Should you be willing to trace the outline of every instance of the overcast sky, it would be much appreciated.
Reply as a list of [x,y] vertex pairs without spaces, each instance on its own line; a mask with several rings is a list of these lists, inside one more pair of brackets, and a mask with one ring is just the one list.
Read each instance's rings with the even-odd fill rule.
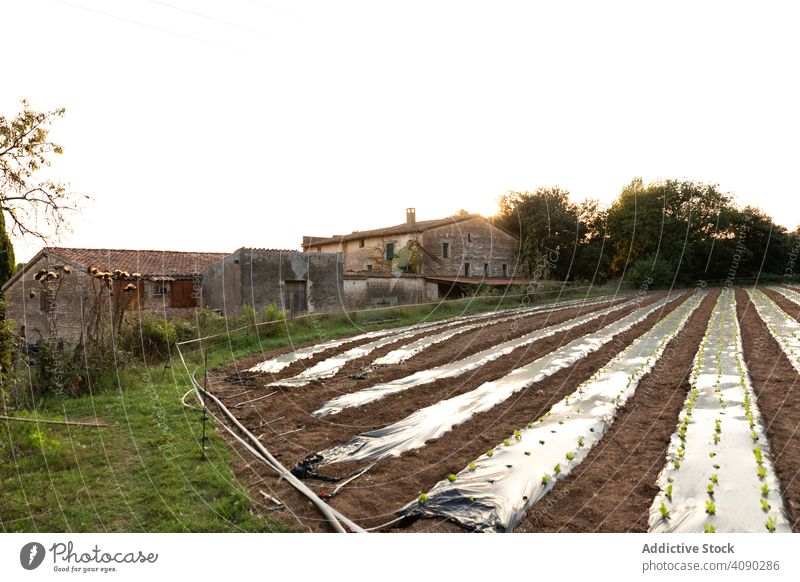
[[[68,108],[51,134],[65,149],[53,172],[93,198],[62,246],[228,251],[244,246],[297,249],[303,234],[330,235],[400,223],[406,206],[416,207],[418,219],[441,218],[461,209],[493,214],[499,194],[559,184],[576,198],[594,197],[608,203],[630,179],[687,178],[718,184],[744,204],[757,204],[790,229],[800,223],[797,172],[800,137],[800,79],[797,73],[800,38],[792,3],[678,2],[416,2],[267,0],[0,0],[4,52],[0,92],[0,113],[13,116],[25,96],[35,109]],[[40,247],[37,242],[15,240],[18,260],[26,260]]]

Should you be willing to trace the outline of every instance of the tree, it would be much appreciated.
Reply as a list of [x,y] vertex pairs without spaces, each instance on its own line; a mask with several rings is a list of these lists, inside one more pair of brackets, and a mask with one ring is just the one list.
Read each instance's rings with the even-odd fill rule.
[[[6,233],[3,213],[0,211],[0,287],[12,277],[15,272],[15,263],[13,246],[7,233]],[[2,310],[0,310],[0,319],[2,319]]]
[[63,152],[61,146],[49,140],[49,131],[54,120],[63,117],[66,109],[60,108],[45,112],[38,112],[31,109],[28,100],[21,101],[22,111],[14,118],[0,117],[0,210],[10,218],[8,225],[10,232],[16,235],[31,235],[46,243],[68,227],[68,213],[79,210],[79,202],[87,197],[71,192],[67,184],[47,178],[40,178],[41,170],[51,164],[52,157]]

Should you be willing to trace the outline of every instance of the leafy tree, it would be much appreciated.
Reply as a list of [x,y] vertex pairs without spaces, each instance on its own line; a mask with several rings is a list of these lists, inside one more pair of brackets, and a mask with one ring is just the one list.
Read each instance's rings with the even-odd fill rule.
[[[0,211],[0,286],[2,286],[6,281],[12,277],[15,272],[15,263],[13,246],[5,229],[4,215]],[[0,310],[0,319],[2,319],[2,310]]]
[[62,153],[63,148],[49,139],[49,132],[53,121],[64,116],[65,110],[61,108],[46,112],[32,111],[27,100],[21,100],[22,111],[13,118],[0,117],[0,211],[6,214],[9,219],[8,226],[12,233],[18,235],[31,235],[45,242],[60,234],[68,226],[67,213],[78,210],[80,199],[87,198],[69,190],[67,184],[47,178],[40,178],[40,171],[50,165],[52,157]]

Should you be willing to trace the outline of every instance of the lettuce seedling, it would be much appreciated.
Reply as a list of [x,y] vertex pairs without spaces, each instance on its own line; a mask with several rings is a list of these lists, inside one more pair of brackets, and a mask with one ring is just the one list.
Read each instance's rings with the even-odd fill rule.
[[570,451],[571,452],[567,452],[566,455],[565,454],[567,460],[571,461],[575,459],[575,454]]
[[770,506],[766,499],[763,498],[759,501],[761,501],[761,507],[764,512],[768,512],[770,508]]
[[769,494],[769,489],[767,484],[765,483],[763,484],[762,485],[761,490],[762,496],[767,497]]
[[717,485],[718,483],[718,476],[716,473],[711,475],[710,480],[714,485]]
[[704,528],[704,532],[707,533],[716,533],[716,531],[715,527],[711,524],[705,524]]
[[557,463],[554,467],[554,474],[558,475],[561,471],[561,467],[560,463]]
[[503,442],[504,446],[510,446],[510,444],[511,444],[509,439],[504,439]]
[[659,509],[662,519],[666,520],[670,518],[669,512],[664,503],[662,502]]
[[471,470],[475,470],[476,466],[474,462],[471,462],[468,467],[470,471]]
[[671,502],[672,498],[672,491],[673,487],[672,483],[669,483],[666,488],[665,491],[665,495]]
[[706,500],[706,512],[710,515],[715,515],[716,508],[714,502],[710,500]]
[[488,458],[489,457],[492,457],[494,452],[491,448],[490,450],[488,450],[486,454]]
[[773,516],[768,518],[766,525],[767,530],[771,533],[775,533],[774,532],[776,528],[777,520],[777,518]]
[[451,474],[448,475],[448,479],[451,483],[456,481],[456,475],[451,473]]
[[429,497],[427,494],[423,493],[421,493],[418,498],[418,502],[421,504],[423,504],[428,501]]
[[766,476],[766,470],[763,466],[759,466],[757,472],[758,477],[760,480],[764,480]]
[[547,486],[550,480],[549,476],[545,474],[545,475],[542,476],[541,482],[543,486]]
[[583,447],[585,442],[583,437],[579,437],[578,441],[578,445],[579,447]]

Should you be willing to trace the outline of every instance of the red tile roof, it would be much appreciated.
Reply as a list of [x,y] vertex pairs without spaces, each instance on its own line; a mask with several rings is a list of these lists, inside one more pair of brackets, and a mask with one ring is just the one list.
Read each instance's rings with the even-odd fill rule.
[[42,251],[84,268],[95,267],[104,270],[113,270],[118,269],[132,273],[137,272],[145,276],[188,276],[201,273],[211,265],[229,255],[230,253],[191,252],[146,250],[104,249],[96,249],[47,247]]

